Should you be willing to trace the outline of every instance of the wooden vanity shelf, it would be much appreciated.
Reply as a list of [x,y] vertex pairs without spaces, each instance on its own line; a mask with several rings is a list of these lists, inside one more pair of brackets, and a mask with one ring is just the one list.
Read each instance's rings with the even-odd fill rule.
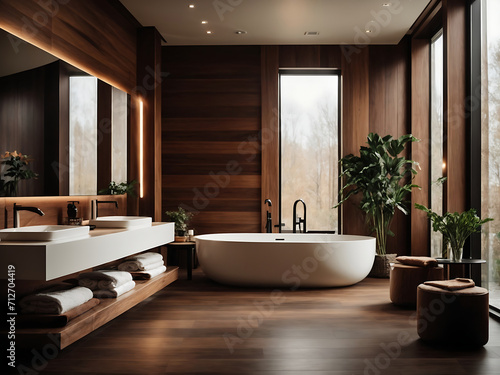
[[117,298],[102,299],[99,305],[71,321],[65,327],[36,329],[34,328],[18,329],[16,333],[16,341],[20,347],[39,347],[48,343],[54,344],[61,350],[107,323],[173,282],[178,279],[178,267],[168,267],[166,272],[150,280],[137,280],[136,285],[134,289]]

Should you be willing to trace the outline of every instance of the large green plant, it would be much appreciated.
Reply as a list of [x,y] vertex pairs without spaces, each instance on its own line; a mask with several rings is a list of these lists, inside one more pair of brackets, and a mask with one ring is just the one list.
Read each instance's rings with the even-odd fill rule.
[[479,232],[482,224],[494,220],[491,218],[487,218],[482,220],[476,215],[476,210],[472,208],[469,210],[461,213],[455,212],[452,213],[448,212],[441,216],[424,206],[416,203],[415,207],[426,212],[428,217],[432,221],[432,226],[434,231],[442,233],[444,242],[445,244],[449,243],[452,251],[453,258],[457,260],[461,259],[462,251],[466,240],[472,233]]
[[389,135],[382,137],[375,133],[370,133],[367,138],[368,147],[362,146],[360,150],[360,156],[350,154],[341,159],[343,185],[339,193],[339,203],[334,207],[338,207],[352,196],[361,193],[362,197],[359,208],[366,213],[366,219],[372,232],[375,232],[377,240],[377,253],[381,255],[386,254],[387,235],[395,236],[390,230],[390,226],[397,208],[406,215],[408,214],[406,196],[413,188],[418,186],[411,183],[413,176],[417,173],[413,166],[419,164],[398,155],[403,152],[407,142],[419,141],[410,134],[394,139]]

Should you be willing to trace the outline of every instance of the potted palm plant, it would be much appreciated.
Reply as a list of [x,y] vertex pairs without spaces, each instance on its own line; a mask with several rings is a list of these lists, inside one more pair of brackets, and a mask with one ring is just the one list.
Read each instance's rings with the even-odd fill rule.
[[387,254],[387,235],[395,236],[390,227],[397,208],[406,215],[409,213],[407,208],[408,202],[405,198],[416,185],[412,184],[413,177],[417,173],[413,166],[419,164],[400,155],[403,152],[407,142],[419,141],[410,134],[404,135],[396,139],[389,135],[382,137],[375,133],[370,133],[367,138],[368,147],[362,146],[360,150],[360,156],[349,154],[341,159],[343,185],[339,192],[339,201],[336,208],[348,200],[352,195],[362,194],[360,208],[365,214],[371,232],[375,234],[377,241],[375,261],[370,276],[379,277],[389,277],[390,263],[395,258],[397,254]]
[[193,213],[185,211],[182,207],[178,207],[178,211],[166,211],[165,214],[170,221],[174,222],[175,228],[175,242],[186,242],[186,235],[188,223],[189,223],[193,216]]
[[476,215],[476,210],[472,208],[467,211],[461,213],[455,212],[451,213],[447,211],[443,216],[436,213],[424,206],[419,204],[415,204],[415,207],[426,212],[428,217],[432,223],[433,230],[437,232],[441,232],[443,236],[443,242],[450,245],[452,260],[455,261],[461,261],[463,253],[463,248],[466,240],[472,233],[479,232],[482,224],[494,220],[491,218],[487,218],[482,220]]

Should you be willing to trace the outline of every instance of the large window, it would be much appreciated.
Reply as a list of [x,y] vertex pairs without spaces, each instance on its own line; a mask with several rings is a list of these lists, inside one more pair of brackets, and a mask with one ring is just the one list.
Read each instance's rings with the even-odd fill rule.
[[[482,30],[481,52],[481,91],[481,186],[480,190],[481,196],[481,217],[494,217],[494,221],[482,226],[482,257],[488,261],[488,276],[482,279],[487,281],[490,292],[490,304],[500,308],[500,93],[500,25],[496,16],[500,13],[500,0],[484,0],[482,4],[483,8],[480,13]],[[476,87],[474,75],[472,79],[472,88]],[[478,96],[478,92],[472,91],[473,98]],[[474,6],[479,6],[479,0]]]
[[[298,199],[303,199],[307,206],[307,230],[338,230],[338,210],[333,208],[338,196],[339,114],[339,77],[336,72],[324,71],[301,72],[297,71],[282,71],[280,75],[281,167],[280,175],[281,179],[281,215],[282,231],[289,231],[293,229],[293,204]],[[303,217],[303,207],[301,203],[297,207],[297,216]]]
[[[441,215],[443,210],[443,185],[437,181],[444,176],[446,166],[443,160],[444,140],[443,132],[444,128],[443,110],[444,106],[443,101],[444,88],[443,83],[444,68],[443,51],[443,34],[441,29],[431,40],[430,61],[431,86],[430,115],[430,165],[431,183],[430,190],[431,210]],[[443,256],[443,240],[442,235],[438,232],[431,231],[431,256],[439,258]]]

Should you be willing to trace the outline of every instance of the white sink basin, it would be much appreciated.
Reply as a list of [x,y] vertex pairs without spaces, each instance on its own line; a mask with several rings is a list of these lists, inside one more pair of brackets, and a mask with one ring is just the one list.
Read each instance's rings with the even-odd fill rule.
[[130,216],[103,216],[89,221],[89,225],[94,225],[99,228],[121,228],[132,229],[139,228],[148,227],[152,226],[152,217]]
[[81,238],[89,235],[89,226],[48,225],[40,225],[38,226],[30,226],[15,228],[4,229],[0,230],[0,240],[5,241],[52,241],[72,239]]

